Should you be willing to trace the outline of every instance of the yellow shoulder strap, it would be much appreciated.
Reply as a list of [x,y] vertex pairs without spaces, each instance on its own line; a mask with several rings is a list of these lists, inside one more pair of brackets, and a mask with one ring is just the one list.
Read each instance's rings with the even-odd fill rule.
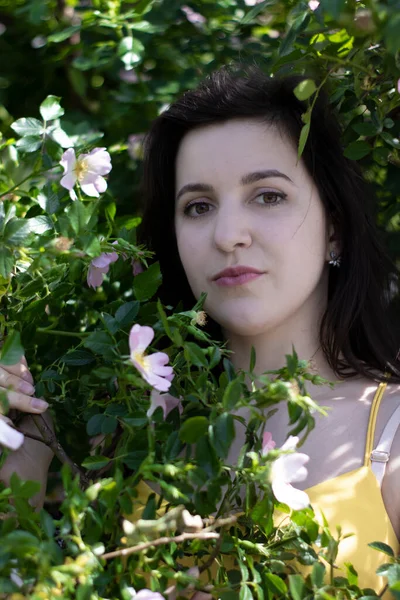
[[375,434],[376,422],[377,416],[379,409],[385,390],[387,386],[387,383],[381,382],[378,387],[374,396],[370,412],[369,419],[365,449],[364,466],[369,466],[370,456],[373,449]]

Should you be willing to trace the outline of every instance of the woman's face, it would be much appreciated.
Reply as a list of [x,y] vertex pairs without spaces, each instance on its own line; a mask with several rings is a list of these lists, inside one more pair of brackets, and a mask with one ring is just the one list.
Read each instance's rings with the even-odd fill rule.
[[[289,323],[292,318],[300,318],[308,312],[317,318],[325,308],[327,285],[327,262],[329,258],[328,229],[324,209],[313,181],[299,160],[294,145],[274,128],[253,120],[238,119],[193,130],[185,136],[180,146],[176,163],[176,193],[175,226],[179,254],[191,289],[197,299],[203,291],[207,293],[205,309],[224,330],[241,335],[256,335]],[[221,274],[225,269],[233,267],[233,271]]]

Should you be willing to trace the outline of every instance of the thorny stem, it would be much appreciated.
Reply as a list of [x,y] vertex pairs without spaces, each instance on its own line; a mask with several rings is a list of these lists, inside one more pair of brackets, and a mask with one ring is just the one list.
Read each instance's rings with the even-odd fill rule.
[[[144,542],[131,547],[122,549],[107,553],[102,556],[105,560],[121,556],[127,556],[131,554],[140,552],[148,548],[171,543],[180,543],[187,540],[196,539],[220,539],[220,534],[210,530],[228,525],[234,523],[237,519],[236,515],[232,515],[228,517],[214,520],[210,519],[204,519],[203,522],[207,524],[210,523],[210,526],[203,530],[193,533],[183,533],[177,536],[165,536],[158,539],[147,542]],[[208,568],[208,566],[202,566],[200,572]],[[220,545],[217,544],[218,549],[215,555],[218,553]],[[215,556],[213,556],[214,561]]]
[[68,337],[77,337],[82,338],[86,337],[90,335],[90,333],[86,332],[80,332],[82,333],[74,332],[62,331],[58,330],[43,328],[44,327],[39,327],[35,330],[38,332],[53,335]]
[[158,539],[147,542],[144,542],[131,547],[122,549],[104,554],[102,558],[106,560],[118,557],[128,556],[135,553],[141,552],[151,547],[152,547],[174,543],[180,543],[187,540],[198,539],[217,539],[220,537],[218,533],[214,532],[201,531],[194,533],[183,533],[177,536],[165,536]]
[[51,448],[53,452],[62,463],[68,465],[74,475],[78,475],[82,484],[83,484],[84,488],[88,487],[91,483],[87,476],[83,473],[67,454],[57,439],[55,435],[41,415],[32,415],[33,421],[40,432],[43,439],[41,441]]

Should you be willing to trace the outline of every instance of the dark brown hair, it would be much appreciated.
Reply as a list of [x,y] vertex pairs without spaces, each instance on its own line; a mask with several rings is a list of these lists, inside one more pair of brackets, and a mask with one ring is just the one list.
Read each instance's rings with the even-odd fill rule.
[[[341,144],[341,131],[325,93],[320,92],[313,108],[310,132],[302,157],[305,167],[314,180],[325,208],[333,223],[341,245],[341,267],[330,269],[327,307],[321,323],[320,336],[321,346],[331,367],[339,377],[349,377],[358,373],[377,380],[383,380],[386,373],[390,373],[395,381],[400,381],[399,363],[397,357],[399,337],[392,310],[393,301],[398,295],[398,272],[382,246],[369,208],[372,204],[369,191],[357,164],[344,156]],[[305,78],[297,75],[270,77],[257,68],[244,69],[235,67],[218,70],[205,80],[195,89],[187,92],[156,119],[145,141],[144,164],[144,187],[145,207],[139,240],[153,250],[160,263],[163,279],[161,298],[164,303],[175,306],[181,301],[184,308],[192,308],[195,302],[179,258],[174,229],[175,181],[175,162],[180,143],[187,133],[196,128],[237,118],[251,118],[273,125],[297,145],[303,124],[302,115],[307,110],[307,103],[298,100],[292,91]]]

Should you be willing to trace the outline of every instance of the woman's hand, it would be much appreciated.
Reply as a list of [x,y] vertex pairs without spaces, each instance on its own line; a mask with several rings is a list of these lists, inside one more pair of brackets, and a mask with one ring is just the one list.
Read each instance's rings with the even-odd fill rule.
[[[13,423],[10,418],[0,414],[0,447],[4,446],[13,450],[9,455],[0,471],[0,480],[8,486],[12,474],[16,472],[21,479],[38,481],[41,485],[41,490],[36,496],[32,498],[31,503],[39,507],[43,504],[46,488],[47,472],[54,453],[45,444],[32,439],[13,428]],[[0,365],[0,391],[6,391],[10,409],[32,414],[42,415],[49,427],[53,428],[50,415],[45,412],[48,407],[48,403],[34,396],[34,388],[32,375],[29,370],[24,356],[16,365],[8,366]],[[31,416],[27,416],[19,423],[19,428],[22,432],[40,437],[40,433]]]

